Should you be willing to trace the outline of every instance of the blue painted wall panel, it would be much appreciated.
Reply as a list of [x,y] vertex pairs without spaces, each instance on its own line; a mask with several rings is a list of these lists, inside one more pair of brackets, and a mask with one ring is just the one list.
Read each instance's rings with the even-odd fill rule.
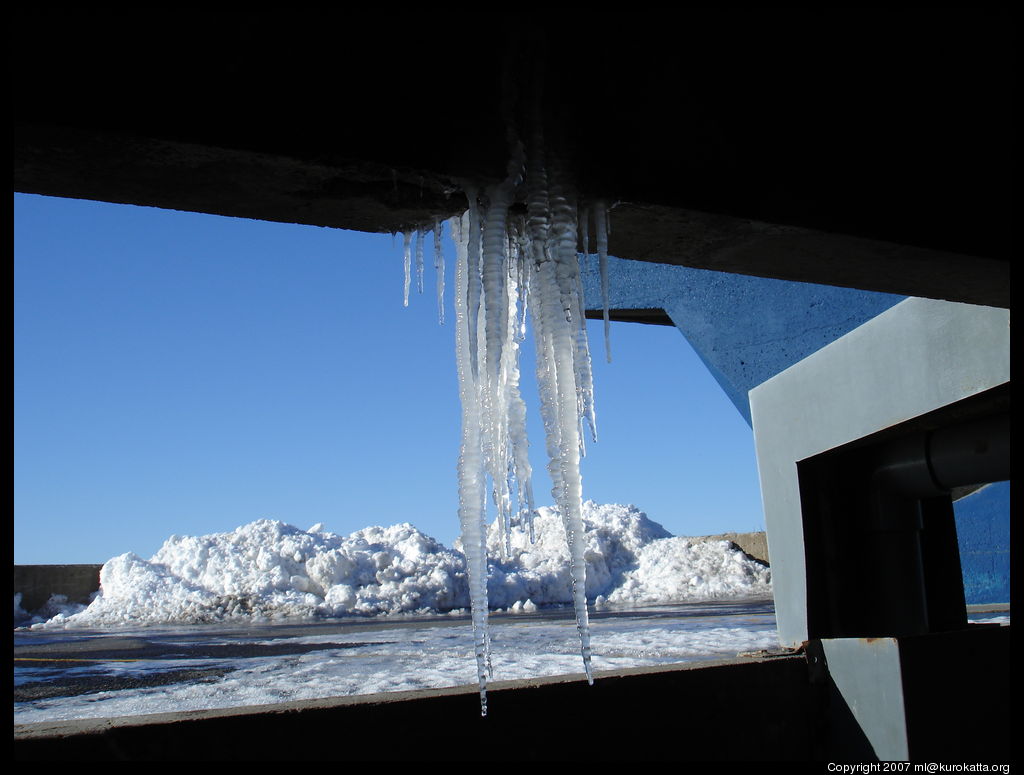
[[[902,300],[903,296],[755,277],[609,257],[609,306],[614,309],[664,309],[710,370],[747,422],[751,422],[747,395],[749,390]],[[588,309],[601,309],[600,281],[595,258],[591,258],[584,273],[584,291]]]
[[955,503],[954,508],[967,604],[1010,602],[1010,481],[993,484]]

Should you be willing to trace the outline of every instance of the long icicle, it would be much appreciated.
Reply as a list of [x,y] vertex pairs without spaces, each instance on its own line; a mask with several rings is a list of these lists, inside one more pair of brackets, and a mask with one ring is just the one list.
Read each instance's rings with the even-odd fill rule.
[[578,304],[576,284],[579,267],[576,251],[578,227],[573,192],[559,167],[553,166],[550,185],[551,219],[550,236],[552,243],[550,263],[554,265],[555,287],[550,289],[550,281],[543,287],[548,296],[545,313],[549,320],[556,377],[555,411],[559,428],[558,465],[561,469],[561,499],[559,503],[569,549],[573,596],[584,667],[588,680],[592,683],[589,619],[585,596],[586,570],[582,505],[582,481],[580,465],[582,446],[580,393],[582,375],[589,370],[589,354],[576,337],[579,322],[573,318],[573,310]]
[[[492,674],[488,627],[486,494],[489,475],[505,554],[511,552],[510,535],[513,496],[531,516],[530,534],[533,541],[533,501],[524,405],[519,390],[518,351],[529,309],[536,346],[536,367],[553,497],[561,514],[570,556],[572,595],[585,673],[593,683],[587,601],[581,466],[584,420],[594,429],[592,372],[585,323],[577,242],[588,243],[585,224],[581,225],[573,188],[557,162],[548,169],[543,153],[543,138],[537,133],[537,151],[524,161],[521,145],[504,184],[491,187],[482,199],[474,189],[467,190],[469,210],[451,226],[457,250],[455,304],[457,370],[462,410],[462,439],[458,465],[459,515],[469,583],[481,713],[487,715],[487,683]],[[510,210],[523,168],[526,172],[526,216],[510,217]],[[411,233],[405,232],[406,290],[408,294]],[[599,250],[607,233],[603,217],[597,215]],[[417,265],[423,242],[420,233],[417,246]],[[435,251],[439,243],[438,226],[435,222]]]
[[471,323],[478,313],[470,305],[470,288],[478,276],[478,268],[472,265],[469,248],[472,238],[470,232],[476,221],[468,213],[451,225],[457,252],[455,301],[456,355],[459,390],[462,409],[462,440],[457,469],[459,488],[459,517],[470,590],[471,611],[482,717],[487,715],[487,682],[490,670],[489,636],[487,632],[488,616],[486,534],[484,502],[485,486],[483,473],[481,439],[482,424],[475,356],[476,343],[470,339]]

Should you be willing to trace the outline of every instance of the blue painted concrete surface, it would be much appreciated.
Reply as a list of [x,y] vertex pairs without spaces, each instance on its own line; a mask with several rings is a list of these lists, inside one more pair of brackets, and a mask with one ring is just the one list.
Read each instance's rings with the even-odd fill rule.
[[1000,482],[988,486],[955,503],[954,507],[966,599],[967,604],[996,603],[1009,603],[1010,597],[1010,482]]
[[[664,309],[692,346],[748,423],[752,422],[747,396],[749,390],[902,300],[903,296],[755,277],[609,257],[609,306],[613,309]],[[584,272],[584,293],[588,309],[601,309],[601,287],[596,258],[590,258]]]

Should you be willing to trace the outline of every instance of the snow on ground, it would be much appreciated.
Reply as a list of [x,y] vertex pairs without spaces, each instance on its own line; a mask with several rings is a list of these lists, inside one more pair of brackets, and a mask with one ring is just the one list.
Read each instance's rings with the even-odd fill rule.
[[[471,622],[395,626],[398,622],[380,621],[380,629],[290,638],[289,643],[324,644],[325,650],[296,652],[279,656],[224,660],[155,660],[135,662],[113,662],[82,669],[114,676],[190,667],[225,667],[226,674],[213,679],[15,702],[15,724],[253,705],[307,699],[476,684]],[[672,618],[657,610],[649,616],[607,617],[591,621],[594,638],[593,668],[598,671],[710,659],[777,647],[775,620],[769,610],[746,615],[716,614],[713,603],[705,610]],[[553,620],[540,616],[513,616],[492,620],[494,681],[580,673],[579,642],[574,619]],[[22,669],[16,683],[45,679],[45,669]],[[282,643],[281,638],[260,643]]]
[[[101,591],[85,610],[63,609],[56,603],[32,627],[89,627],[229,621],[249,617],[265,619],[416,614],[460,611],[469,605],[465,557],[405,523],[388,527],[369,527],[343,537],[325,531],[318,525],[305,531],[278,521],[259,520],[230,532],[197,537],[171,536],[149,561],[129,552],[109,560],[101,569]],[[725,542],[704,542],[673,536],[634,506],[584,504],[587,597],[598,605],[634,605],[738,597],[763,597],[770,594],[770,570]],[[534,520],[535,540],[531,543],[526,531],[515,531],[510,554],[505,556],[497,524],[487,535],[490,560],[488,591],[491,608],[524,611],[573,602],[564,529],[557,508],[539,508]]]

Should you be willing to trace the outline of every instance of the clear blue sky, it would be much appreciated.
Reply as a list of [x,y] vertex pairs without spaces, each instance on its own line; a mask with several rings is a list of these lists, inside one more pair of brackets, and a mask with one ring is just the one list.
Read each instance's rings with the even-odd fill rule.
[[[454,328],[437,324],[431,239],[427,239],[426,291],[403,308],[402,237],[16,194],[14,254],[14,562],[19,563],[98,563],[129,550],[149,558],[169,535],[223,532],[259,518],[274,518],[305,528],[318,522],[343,535],[367,525],[409,522],[450,546],[458,534],[456,472],[460,417],[454,361]],[[590,322],[600,442],[589,446],[583,469],[585,497],[600,502],[634,503],[677,536],[763,529],[751,430],[675,328],[622,324],[612,325],[613,364],[604,363],[601,323]],[[529,347],[523,365],[538,505],[550,504]],[[451,319],[454,252],[446,233],[448,315]]]

